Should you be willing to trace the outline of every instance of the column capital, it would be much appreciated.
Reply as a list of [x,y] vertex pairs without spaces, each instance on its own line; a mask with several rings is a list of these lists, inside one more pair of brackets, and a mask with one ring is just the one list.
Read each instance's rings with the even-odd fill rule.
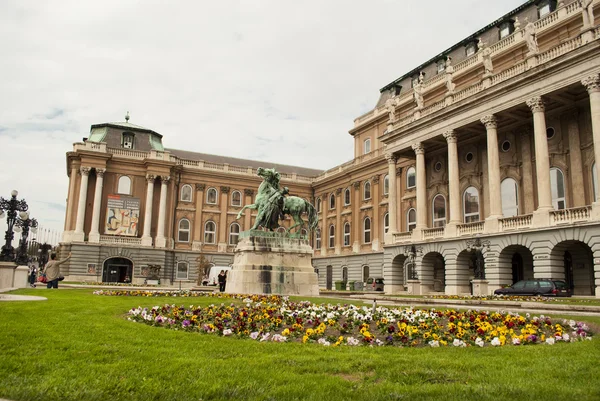
[[402,174],[403,169],[402,167],[398,167],[396,170],[396,174],[397,176],[401,176]]
[[380,176],[378,175],[374,175],[372,178],[372,180],[374,184],[378,184],[380,180]]
[[161,178],[162,184],[166,185],[170,179],[172,177],[168,176],[161,176]]
[[359,181],[357,181],[353,183],[353,185],[356,190],[360,189],[361,182]]
[[147,182],[149,183],[154,182],[154,181],[156,178],[156,176],[152,174],[147,174],[146,177]]
[[412,145],[412,149],[414,150],[417,155],[426,153],[425,152],[425,149],[422,144],[423,143],[419,142]]
[[497,129],[497,118],[493,115],[486,115],[480,119],[481,123],[487,128],[485,129]]
[[530,107],[530,108],[533,113],[540,112],[544,112],[545,110],[545,106],[542,97],[538,96],[530,99],[526,101],[527,106]]
[[252,189],[244,189],[244,194],[248,196],[250,196],[254,195],[254,190]]
[[206,187],[206,185],[204,184],[195,184],[195,187],[196,191],[201,192],[199,191],[204,191]]
[[398,158],[397,156],[392,153],[387,153],[386,152],[385,157],[389,164],[394,164],[397,162]]
[[340,196],[342,192],[342,188],[339,188],[335,190],[336,194],[336,195]]
[[91,168],[89,167],[85,167],[81,166],[79,170],[80,174],[84,176],[88,176],[90,172]]
[[450,143],[456,143],[457,141],[457,136],[455,131],[454,130],[451,130],[447,131],[442,134],[449,144]]
[[231,187],[226,186],[222,186],[220,187],[221,193],[227,194],[228,192],[229,194],[230,188]]
[[99,177],[103,177],[104,173],[106,172],[106,168],[98,168],[94,169],[96,170],[96,175]]
[[582,79],[581,83],[585,86],[588,92],[588,93],[599,92],[600,92],[600,74],[594,74]]

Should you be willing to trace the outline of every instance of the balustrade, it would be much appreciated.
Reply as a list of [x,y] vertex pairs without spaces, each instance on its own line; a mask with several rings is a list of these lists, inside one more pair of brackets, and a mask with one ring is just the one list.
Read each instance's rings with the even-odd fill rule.
[[568,224],[586,221],[590,220],[591,214],[591,206],[585,206],[581,207],[559,210],[555,210],[550,212],[551,221],[551,225]]
[[532,220],[533,214],[527,214],[529,215],[524,215],[505,218],[499,219],[500,227],[501,231],[521,229],[530,228],[532,224]]
[[458,234],[459,236],[466,235],[472,235],[480,233],[483,233],[485,224],[483,221],[478,222],[461,224],[458,225]]
[[125,245],[137,246],[141,246],[141,238],[133,237],[112,236],[110,235],[100,235],[100,243],[112,244]]
[[440,227],[438,228],[433,228],[423,229],[422,234],[423,240],[433,239],[438,238],[442,238],[444,237],[445,229],[444,227]]

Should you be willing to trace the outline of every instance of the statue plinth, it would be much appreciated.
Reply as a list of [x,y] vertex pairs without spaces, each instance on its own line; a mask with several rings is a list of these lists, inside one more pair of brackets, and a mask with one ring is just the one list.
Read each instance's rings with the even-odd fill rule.
[[306,237],[294,234],[252,230],[240,233],[239,240],[234,252],[234,262],[231,269],[228,273],[226,288],[227,293],[319,296],[318,278],[311,263],[313,251]]

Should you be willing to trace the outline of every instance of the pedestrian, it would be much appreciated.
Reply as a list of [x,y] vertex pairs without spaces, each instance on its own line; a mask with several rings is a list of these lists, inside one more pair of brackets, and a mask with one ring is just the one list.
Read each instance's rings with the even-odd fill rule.
[[204,274],[202,278],[202,284],[203,286],[207,286],[209,282],[209,278],[208,274]]
[[220,292],[224,292],[226,283],[226,275],[224,270],[221,270],[221,271],[218,276],[219,290]]
[[30,263],[29,272],[29,281],[30,287],[34,288],[36,287],[35,282],[36,278],[36,274],[37,270],[34,264],[35,263]]
[[71,258],[72,254],[69,253],[68,257],[62,260],[58,261],[56,259],[57,256],[56,253],[52,253],[50,257],[52,259],[45,265],[45,272],[47,280],[47,289],[54,288],[58,288],[58,283],[60,276],[60,265],[67,261]]

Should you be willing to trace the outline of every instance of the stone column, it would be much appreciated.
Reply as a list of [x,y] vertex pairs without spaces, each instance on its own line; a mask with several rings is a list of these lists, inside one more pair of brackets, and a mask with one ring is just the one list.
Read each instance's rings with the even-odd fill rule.
[[573,206],[577,207],[586,205],[584,186],[582,161],[580,139],[579,133],[578,116],[577,110],[573,110],[575,111],[567,117],[569,117],[568,126],[569,150],[570,170]]
[[[597,173],[600,173],[600,74],[594,74],[583,79],[582,83],[586,88],[589,94],[590,102],[592,129],[596,167]],[[596,197],[599,201],[593,203],[597,208],[600,208],[600,188],[596,188]],[[600,174],[598,174],[599,178]]]
[[342,206],[342,198],[341,200],[342,189],[339,187],[336,191],[336,227],[335,250],[335,254],[337,255],[341,254],[343,237],[343,231],[341,215]]
[[553,208],[552,203],[550,179],[550,171],[545,116],[545,107],[542,97],[535,97],[525,102],[531,109],[533,114],[536,167],[537,186],[538,196],[538,206],[536,213],[541,216],[532,224],[545,226],[549,224],[549,220],[545,217]]
[[525,132],[521,135],[523,140],[521,141],[522,147],[521,154],[522,152],[522,187],[518,193],[518,197],[520,202],[519,213],[520,215],[532,213],[534,210],[534,197],[533,174],[533,165],[532,161],[533,159],[531,151],[531,137],[530,132]]
[[422,230],[427,228],[427,203],[426,178],[425,155],[425,150],[421,142],[413,144],[412,147],[416,154],[416,184],[417,206],[417,218],[416,231],[419,232]]
[[457,144],[457,137],[454,131],[452,130],[444,133],[443,135],[447,141],[448,147],[448,166],[449,192],[450,220],[448,225],[450,226],[447,232],[451,231],[452,227],[462,222],[461,217],[460,185],[459,174],[459,168]]
[[202,212],[204,197],[205,184],[195,184],[196,196],[196,204],[195,209],[194,224],[192,246],[192,251],[201,251],[202,247],[203,237],[202,239],[203,227]]
[[154,181],[157,176],[149,174],[146,176],[147,182],[147,191],[145,205],[145,210],[143,228],[143,234],[141,240],[141,246],[152,246],[151,228],[152,214],[153,195],[154,189]]
[[81,167],[80,169],[81,177],[78,206],[77,212],[76,225],[72,240],[78,242],[83,242],[85,238],[84,229],[85,216],[86,206],[86,201],[90,168],[88,167]]
[[170,176],[161,176],[161,190],[159,206],[158,225],[156,238],[155,243],[155,247],[162,248],[166,247],[165,229],[166,211],[167,186]]
[[91,227],[89,235],[89,242],[100,243],[99,223],[101,204],[103,188],[103,176],[106,170],[101,168],[96,168],[96,181],[93,207]]
[[218,244],[218,252],[227,252],[228,237],[227,239],[229,229],[228,224],[227,218],[228,202],[228,195],[230,191],[230,187],[224,186],[219,187],[221,191],[220,214],[220,228],[218,228],[219,239]]
[[353,253],[360,253],[361,245],[361,234],[360,230],[361,222],[361,211],[360,207],[361,203],[361,181],[353,182],[354,193],[353,210],[352,228],[354,241],[353,242]]
[[397,157],[393,154],[384,154],[388,163],[388,175],[389,179],[388,200],[388,211],[389,223],[388,232],[385,236],[384,242],[387,244],[393,243],[393,234],[398,232],[397,223],[397,184],[396,167]]
[[489,199],[490,203],[490,212],[485,221],[490,221],[489,226],[489,230],[486,226],[486,231],[492,232],[497,231],[498,223],[492,221],[502,217],[502,207],[500,185],[500,171],[498,145],[497,130],[497,121],[495,115],[486,115],[481,120],[487,131],[487,150],[488,172]]
[[[248,209],[245,213],[244,220],[244,229],[242,230],[249,230],[252,226],[252,218],[251,211],[252,210]],[[254,191],[253,189],[245,189],[244,192],[246,201],[245,205],[248,205],[253,203],[253,199]]]
[[78,168],[72,164],[71,171],[69,179],[69,185],[67,199],[67,203],[65,217],[65,221],[64,230],[62,234],[62,242],[70,242],[72,238],[73,231],[72,218],[74,203],[75,193],[75,186]]
[[327,210],[329,205],[327,195],[328,197],[328,193],[324,193],[321,198],[322,227],[321,232],[321,256],[326,256],[328,248],[329,242],[329,228],[327,224]]
[[379,251],[380,245],[380,226],[379,222],[380,216],[379,208],[380,192],[380,179],[379,175],[373,176],[371,181],[372,183],[372,195],[373,215],[371,221],[371,246],[373,251]]

